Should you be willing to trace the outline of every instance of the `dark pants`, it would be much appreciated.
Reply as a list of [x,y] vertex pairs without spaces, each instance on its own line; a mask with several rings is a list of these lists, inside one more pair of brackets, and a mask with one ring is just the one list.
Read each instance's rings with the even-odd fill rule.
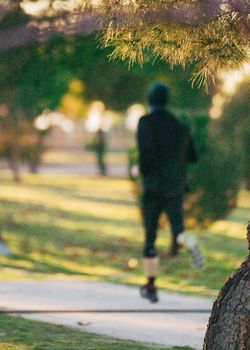
[[170,222],[173,239],[173,244],[176,244],[176,239],[179,234],[184,231],[184,225],[183,202],[183,195],[176,196],[167,198],[155,193],[150,193],[145,192],[142,199],[142,208],[144,220],[145,232],[145,244],[143,253],[145,257],[152,257],[157,255],[155,247],[155,243],[157,236],[158,224],[160,215],[163,211],[167,214]]

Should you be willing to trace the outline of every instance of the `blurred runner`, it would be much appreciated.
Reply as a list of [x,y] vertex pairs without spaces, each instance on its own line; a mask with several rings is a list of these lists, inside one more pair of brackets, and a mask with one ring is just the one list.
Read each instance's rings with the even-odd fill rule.
[[145,274],[147,278],[147,283],[140,288],[141,295],[153,302],[158,302],[157,291],[155,285],[155,281],[159,260],[155,246],[157,235],[159,217],[163,210],[167,214],[170,222],[172,234],[172,245],[170,251],[170,256],[176,256],[182,246],[186,246],[191,252],[194,264],[198,267],[202,266],[202,258],[194,237],[186,239],[185,235],[183,205],[184,194],[186,186],[186,168],[188,163],[193,163],[197,161],[197,157],[193,142],[187,126],[175,118],[166,108],[169,101],[169,90],[168,86],[158,83],[154,83],[149,91],[148,98],[150,113],[142,117],[139,121],[137,133],[137,140],[139,152],[139,165],[143,183],[142,208],[145,231],[145,241],[143,255],[143,261]]

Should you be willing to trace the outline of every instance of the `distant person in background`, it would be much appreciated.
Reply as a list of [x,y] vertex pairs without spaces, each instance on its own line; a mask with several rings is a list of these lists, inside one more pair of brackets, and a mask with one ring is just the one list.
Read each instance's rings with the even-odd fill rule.
[[106,171],[105,156],[106,148],[105,135],[104,131],[100,128],[97,132],[96,134],[95,145],[95,150],[97,158],[97,163],[99,171],[101,175],[106,176]]
[[137,135],[137,140],[139,152],[139,166],[142,177],[143,184],[142,207],[145,231],[145,241],[143,253],[143,262],[145,274],[147,278],[147,283],[140,288],[141,296],[153,302],[158,302],[157,291],[155,285],[156,274],[159,262],[155,245],[157,234],[159,217],[163,211],[167,213],[170,222],[172,234],[172,245],[170,251],[170,256],[176,256],[183,245],[187,245],[192,254],[193,262],[198,266],[202,266],[202,259],[194,239],[187,244],[185,237],[183,206],[183,202],[186,185],[186,168],[188,163],[193,163],[197,161],[197,157],[192,139],[190,135],[189,130],[185,125],[174,117],[166,108],[169,101],[170,94],[168,86],[160,83],[154,83],[151,88],[148,95],[148,100],[150,112],[139,120]]

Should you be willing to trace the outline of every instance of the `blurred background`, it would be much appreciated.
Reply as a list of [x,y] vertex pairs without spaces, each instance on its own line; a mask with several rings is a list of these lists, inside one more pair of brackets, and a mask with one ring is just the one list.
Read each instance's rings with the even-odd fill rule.
[[[199,163],[189,169],[188,191],[185,204],[188,229],[199,237],[206,257],[206,266],[204,272],[191,270],[188,254],[184,253],[178,262],[167,261],[161,275],[161,287],[193,293],[215,294],[227,276],[246,256],[245,229],[250,213],[250,63],[245,63],[240,71],[220,73],[209,92],[191,85],[192,66],[173,68],[161,60],[152,62],[150,55],[144,66],[135,65],[130,68],[121,62],[109,61],[110,49],[100,49],[97,35],[88,23],[80,23],[69,18],[70,1],[10,1],[11,6],[2,6],[0,13],[0,182],[1,278],[13,278],[76,275],[80,277],[98,278],[138,284],[144,277],[140,263],[141,245],[143,235],[139,208],[140,184],[136,170],[137,162],[135,135],[138,119],[147,111],[146,94],[151,83],[155,81],[165,82],[171,86],[171,97],[170,110],[190,126],[200,158]],[[167,220],[163,218],[161,236],[159,241],[160,253],[164,258],[169,244],[169,232]],[[57,7],[64,5],[63,17],[53,17]]]

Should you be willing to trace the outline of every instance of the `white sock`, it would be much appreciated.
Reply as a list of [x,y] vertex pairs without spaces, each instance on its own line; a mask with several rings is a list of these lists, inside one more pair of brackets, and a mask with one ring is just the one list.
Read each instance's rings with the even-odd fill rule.
[[180,245],[185,245],[184,236],[185,236],[185,232],[182,232],[178,234],[177,239],[177,243]]
[[188,248],[189,249],[193,248],[196,244],[196,240],[194,236],[192,235],[186,234],[184,231],[177,236],[177,243]]

